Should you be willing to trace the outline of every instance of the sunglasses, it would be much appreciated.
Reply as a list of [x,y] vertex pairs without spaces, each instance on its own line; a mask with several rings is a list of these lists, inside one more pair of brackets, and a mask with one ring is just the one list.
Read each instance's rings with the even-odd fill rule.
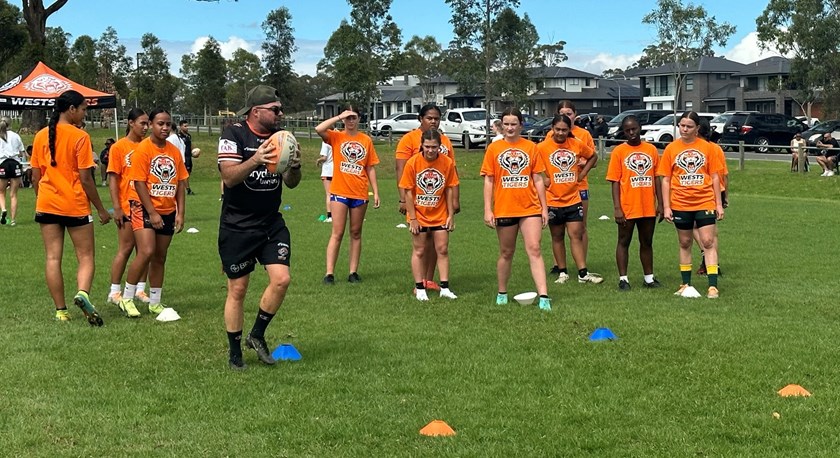
[[281,107],[277,106],[273,106],[269,107],[257,107],[258,109],[262,109],[272,111],[275,115],[279,115],[281,112]]

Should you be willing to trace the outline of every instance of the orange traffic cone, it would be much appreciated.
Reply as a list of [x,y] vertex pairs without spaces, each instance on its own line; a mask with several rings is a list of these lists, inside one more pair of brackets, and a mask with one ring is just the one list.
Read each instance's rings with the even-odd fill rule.
[[810,397],[811,393],[799,385],[794,384],[790,384],[778,391],[779,395],[783,397],[792,397],[797,396]]
[[430,436],[453,436],[457,433],[444,421],[440,420],[433,420],[419,431],[421,435]]

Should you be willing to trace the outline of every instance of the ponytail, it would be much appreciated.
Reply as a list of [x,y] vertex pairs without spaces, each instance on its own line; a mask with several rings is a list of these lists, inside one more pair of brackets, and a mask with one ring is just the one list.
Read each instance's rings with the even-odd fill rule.
[[11,122],[9,118],[5,116],[1,117],[0,118],[0,138],[2,138],[5,142],[7,139],[7,132],[9,125],[10,127]]
[[60,119],[61,114],[65,113],[72,107],[78,107],[85,103],[84,97],[78,92],[74,90],[68,90],[59,95],[55,100],[55,107],[48,124],[48,134],[50,154],[50,165],[54,167],[57,166],[55,158],[56,154],[56,127]]
[[48,133],[50,156],[50,165],[54,167],[58,165],[57,164],[55,159],[56,151],[56,126],[60,116],[60,112],[56,109],[52,112],[48,125]]

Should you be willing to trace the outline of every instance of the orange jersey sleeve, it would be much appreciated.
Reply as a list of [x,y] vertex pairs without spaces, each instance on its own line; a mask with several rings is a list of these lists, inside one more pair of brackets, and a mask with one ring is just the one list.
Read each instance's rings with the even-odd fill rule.
[[55,128],[55,156],[56,166],[51,166],[48,128],[44,128],[35,135],[30,165],[40,170],[41,176],[36,204],[36,212],[76,217],[91,215],[90,204],[80,181],[80,169],[84,173],[90,173],[89,169],[94,168],[92,143],[87,133],[69,124],[58,124]]
[[351,136],[342,131],[327,130],[328,142],[333,148],[333,163],[334,171],[330,186],[330,193],[344,197],[363,200],[368,200],[369,179],[366,168],[378,165],[379,160],[370,137],[362,133],[357,133]]
[[727,186],[728,167],[724,151],[717,143],[710,143],[715,150],[718,161],[721,166],[721,171],[719,172],[719,176],[721,191],[725,191]]
[[433,161],[427,161],[423,155],[419,154],[409,158],[400,181],[400,188],[411,190],[414,196],[414,206],[417,219],[421,227],[432,227],[445,225],[449,211],[445,197],[445,190],[458,185],[459,181],[455,171],[454,162],[446,156],[440,155]]
[[131,159],[134,151],[139,143],[135,143],[124,137],[112,145],[110,151],[110,158],[107,171],[116,175],[120,178],[119,191],[119,202],[113,205],[119,205],[126,216],[130,214],[129,200],[138,200],[136,193],[128,175],[131,165]]
[[677,139],[666,147],[664,154],[657,170],[657,175],[670,177],[670,205],[673,210],[686,211],[715,210],[715,198],[712,184],[711,173],[719,173],[722,169],[719,161],[716,157],[710,144],[704,140],[698,139],[690,144],[686,144],[681,139]]
[[568,138],[564,143],[559,144],[554,141],[553,137],[549,137],[537,146],[540,161],[544,166],[550,184],[546,190],[547,206],[552,207],[566,207],[581,202],[580,192],[581,184],[578,180],[580,170],[579,161],[591,158],[594,153],[584,143],[574,138]]
[[169,214],[176,210],[176,195],[178,182],[187,178],[188,174],[185,167],[179,149],[167,141],[163,147],[159,147],[146,138],[138,144],[132,155],[132,163],[128,175],[133,185],[137,182],[144,182],[147,186],[152,203],[156,211],[161,214]]
[[494,215],[498,218],[531,216],[540,214],[542,209],[533,180],[532,175],[545,171],[545,167],[538,157],[536,143],[520,138],[517,142],[511,143],[504,139],[491,143],[486,150],[480,173],[483,176],[492,176],[494,181],[493,204]]
[[[591,151],[595,152],[595,146],[594,141],[589,131],[576,125],[572,129],[572,133],[574,137],[588,147]],[[588,175],[580,182],[579,189],[582,190],[589,190]],[[581,170],[586,163],[586,159],[581,157],[578,165]]]
[[643,142],[636,147],[623,143],[617,146],[612,150],[606,180],[619,183],[620,189],[620,205],[626,218],[631,219],[656,216],[655,174],[659,163],[659,158],[656,148],[649,143]]

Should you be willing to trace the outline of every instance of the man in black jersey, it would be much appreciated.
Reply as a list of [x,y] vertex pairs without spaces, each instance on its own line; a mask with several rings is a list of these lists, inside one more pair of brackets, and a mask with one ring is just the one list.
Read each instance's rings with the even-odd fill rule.
[[246,338],[247,346],[255,350],[260,361],[271,366],[275,361],[264,339],[265,330],[282,303],[290,282],[289,268],[291,253],[290,235],[280,210],[283,184],[290,188],[296,187],[301,180],[300,151],[290,160],[291,168],[281,175],[268,173],[266,164],[276,163],[277,155],[272,146],[262,144],[275,132],[282,113],[276,89],[261,85],[249,90],[246,107],[236,113],[246,119],[228,126],[223,132],[218,146],[218,162],[224,187],[218,243],[223,269],[228,278],[228,287],[224,316],[230,348],[229,366],[233,369],[242,369],[246,367],[242,357],[241,340],[244,319],[243,306],[249,282],[249,277],[257,262],[263,265],[269,277],[269,283],[262,295],[254,326]]

